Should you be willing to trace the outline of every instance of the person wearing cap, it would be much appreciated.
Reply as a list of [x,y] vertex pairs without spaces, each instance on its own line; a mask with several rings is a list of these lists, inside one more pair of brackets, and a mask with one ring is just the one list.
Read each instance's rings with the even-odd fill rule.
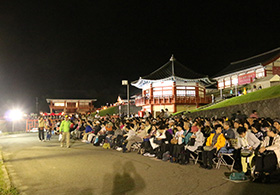
[[61,147],[65,147],[64,146],[66,140],[66,147],[69,148],[70,146],[70,127],[71,123],[67,115],[66,115],[64,120],[62,122],[60,126],[60,133],[62,133],[61,146]]
[[194,153],[198,148],[199,147],[203,146],[205,139],[205,138],[203,134],[200,129],[196,126],[192,126],[191,131],[192,134],[190,138],[191,139],[195,140],[193,141],[189,141],[187,145],[185,146],[186,156],[186,160],[185,164],[188,164],[189,162],[190,156],[191,154],[194,155]]

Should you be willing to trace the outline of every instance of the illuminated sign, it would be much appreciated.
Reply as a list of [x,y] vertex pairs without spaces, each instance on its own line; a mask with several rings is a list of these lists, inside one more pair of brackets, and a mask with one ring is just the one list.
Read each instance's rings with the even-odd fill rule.
[[246,74],[239,76],[238,77],[238,85],[242,85],[253,82],[254,78],[256,77],[256,73],[254,72],[252,73]]

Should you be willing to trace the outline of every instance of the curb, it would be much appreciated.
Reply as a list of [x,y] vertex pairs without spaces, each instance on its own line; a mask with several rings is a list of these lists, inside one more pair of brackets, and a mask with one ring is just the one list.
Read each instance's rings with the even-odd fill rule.
[[2,146],[0,146],[0,163],[2,163],[1,170],[2,168],[3,173],[3,177],[5,185],[4,188],[9,189],[11,188],[11,181],[7,171],[7,169],[4,163],[3,158],[2,150]]

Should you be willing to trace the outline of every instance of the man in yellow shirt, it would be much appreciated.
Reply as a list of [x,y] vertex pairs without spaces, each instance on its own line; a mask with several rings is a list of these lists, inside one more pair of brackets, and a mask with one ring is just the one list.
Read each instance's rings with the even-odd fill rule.
[[64,145],[66,139],[66,147],[69,148],[70,146],[70,128],[71,122],[68,117],[67,115],[66,115],[64,120],[62,122],[60,126],[60,133],[62,133],[61,146],[62,148]]
[[41,115],[39,118],[38,125],[39,141],[44,141],[44,132],[45,122],[43,117]]

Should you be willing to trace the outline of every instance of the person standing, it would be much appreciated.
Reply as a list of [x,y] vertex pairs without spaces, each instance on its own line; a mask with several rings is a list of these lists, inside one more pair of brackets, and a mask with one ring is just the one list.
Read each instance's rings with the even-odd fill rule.
[[70,148],[70,127],[71,123],[67,115],[66,115],[65,119],[62,122],[60,126],[60,133],[62,133],[61,146],[62,147],[64,147],[65,140],[66,138],[66,147],[69,148]]
[[47,121],[46,119],[46,126],[47,136],[46,140],[49,141],[50,141],[52,132],[52,126],[51,117],[48,117]]
[[39,117],[38,126],[38,131],[39,135],[38,133],[39,139],[39,141],[44,141],[44,132],[45,122],[43,117],[41,116]]

